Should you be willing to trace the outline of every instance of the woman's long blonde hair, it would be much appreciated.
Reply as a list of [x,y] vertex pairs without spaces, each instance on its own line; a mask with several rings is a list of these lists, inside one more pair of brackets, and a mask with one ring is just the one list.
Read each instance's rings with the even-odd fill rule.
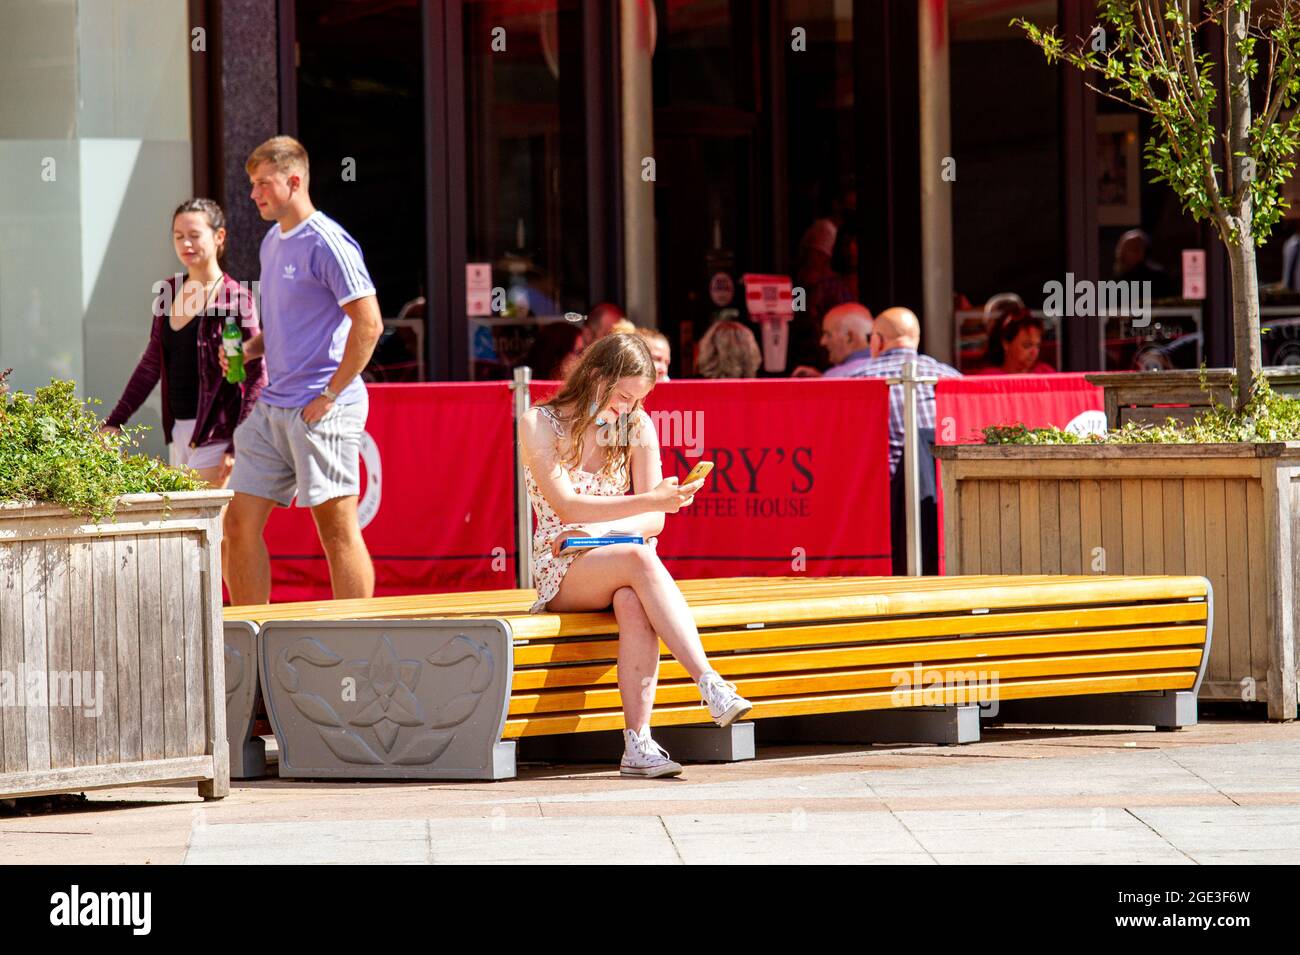
[[[615,333],[603,337],[584,350],[579,362],[560,391],[540,404],[558,413],[564,408],[568,412],[557,414],[565,423],[568,436],[567,448],[560,447],[560,463],[567,468],[579,468],[584,458],[584,436],[619,379],[639,376],[654,385],[656,374],[652,356],[644,340],[636,334]],[[627,474],[632,444],[641,438],[639,418],[643,400],[638,399],[626,417],[605,426],[613,429],[601,470],[613,476]]]

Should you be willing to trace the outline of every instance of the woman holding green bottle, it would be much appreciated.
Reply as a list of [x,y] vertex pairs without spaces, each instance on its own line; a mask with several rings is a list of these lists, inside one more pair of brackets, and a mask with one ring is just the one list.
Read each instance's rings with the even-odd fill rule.
[[191,468],[213,487],[224,487],[234,464],[233,430],[251,410],[266,380],[262,361],[258,358],[224,373],[218,360],[225,334],[247,340],[260,332],[253,296],[223,270],[219,263],[226,246],[225,216],[218,204],[210,199],[191,199],[177,208],[172,219],[174,250],[187,271],[156,283],[150,340],[116,407],[105,422],[105,428],[118,429],[139,409],[157,384],[161,384],[163,431],[172,465]]

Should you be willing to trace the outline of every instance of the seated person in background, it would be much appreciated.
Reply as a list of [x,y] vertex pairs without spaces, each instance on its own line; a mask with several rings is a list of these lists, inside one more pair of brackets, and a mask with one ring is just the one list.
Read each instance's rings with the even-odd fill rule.
[[[916,315],[906,308],[894,307],[883,312],[876,318],[870,338],[872,357],[856,366],[850,377],[900,377],[907,360],[916,360],[916,374],[920,377],[960,377],[960,371],[917,351],[920,339],[920,325]],[[903,385],[892,385],[890,389],[889,460],[891,476],[895,473],[902,455],[903,435]],[[917,401],[917,418],[919,426],[933,428],[935,421],[934,385],[930,383],[916,385]]]
[[[789,324],[788,360],[793,367],[823,368],[828,362],[822,332],[826,316],[835,306],[856,302],[858,298],[857,255],[856,228],[851,218],[839,225],[830,261],[831,271],[813,285],[805,287],[807,297],[805,310],[794,313]],[[831,355],[828,363],[835,364],[837,360]],[[801,378],[802,374],[792,373]]]
[[855,302],[835,306],[823,317],[820,344],[825,348],[832,362],[832,367],[823,373],[812,367],[801,365],[793,370],[791,377],[851,377],[856,367],[871,358],[870,338],[873,322],[871,313],[865,306]]
[[[857,365],[852,377],[901,377],[905,363],[914,359],[918,377],[961,377],[957,370],[917,351],[920,339],[920,326],[916,315],[908,309],[896,307],[885,310],[875,321],[871,336],[872,358]],[[931,465],[920,468],[920,497],[922,572],[930,576],[938,572],[937,488],[930,446],[935,439],[935,386],[931,382],[916,385],[916,415],[922,464],[928,461]],[[906,574],[906,549],[905,490],[901,465],[904,433],[904,404],[903,385],[897,384],[889,387],[889,466],[891,478],[891,545],[894,575]]]
[[551,380],[566,381],[570,373],[578,363],[585,346],[585,339],[582,328],[576,324],[565,321],[547,323],[540,327],[523,363],[531,368],[534,377],[541,380]]
[[669,380],[669,366],[671,358],[671,350],[669,341],[663,333],[656,329],[638,327],[636,331],[645,341],[650,350],[655,366],[658,384]]
[[712,325],[699,341],[696,367],[701,377],[719,379],[754,378],[762,361],[762,356],[753,332],[739,321],[721,320]]
[[608,334],[636,334],[637,328],[628,318],[622,318],[613,322],[609,327]]
[[983,316],[986,327],[991,327],[993,323],[1004,318],[1009,314],[1022,312],[1026,310],[1026,306],[1022,298],[1014,292],[1006,292],[996,294],[989,298],[983,308]]
[[[1055,368],[1039,360],[1044,328],[1044,323],[1021,305],[1006,301],[1003,307],[995,310],[989,326],[985,357],[985,366],[978,374],[1033,374],[1056,373]],[[986,306],[986,315],[991,311]]]
[[1173,281],[1164,268],[1148,259],[1148,254],[1151,242],[1150,236],[1139,228],[1124,232],[1116,244],[1114,266],[1115,278],[1125,281],[1151,281],[1151,295],[1155,299],[1167,298],[1176,295]]
[[826,314],[837,305],[858,301],[858,259],[855,223],[850,219],[842,223],[838,230],[830,261],[832,272],[818,282],[808,290],[808,314],[815,328],[820,328]]
[[854,217],[856,210],[856,190],[850,178],[846,179],[833,199],[827,214],[814,221],[802,236],[797,253],[796,284],[808,289],[832,273],[831,259],[840,227],[848,219]]
[[615,323],[621,320],[626,320],[626,313],[617,305],[607,302],[602,302],[593,307],[588,314],[584,329],[584,335],[588,345],[610,334]]

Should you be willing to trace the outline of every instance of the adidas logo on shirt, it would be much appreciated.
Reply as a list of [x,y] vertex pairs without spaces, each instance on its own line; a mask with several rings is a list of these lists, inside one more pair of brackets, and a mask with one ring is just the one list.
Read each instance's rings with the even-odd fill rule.
[[293,264],[288,264],[284,266],[284,271],[283,278],[291,280],[295,277],[296,268]]

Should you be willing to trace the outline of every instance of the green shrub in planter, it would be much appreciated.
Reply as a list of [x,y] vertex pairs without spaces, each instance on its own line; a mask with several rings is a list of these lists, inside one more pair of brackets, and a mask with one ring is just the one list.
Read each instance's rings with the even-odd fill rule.
[[101,422],[91,407],[99,401],[77,399],[73,382],[54,379],[49,386],[37,389],[34,396],[7,390],[8,370],[0,376],[0,501],[58,504],[94,523],[112,517],[118,495],[199,490],[208,486],[191,471],[172,468],[157,459],[131,450],[138,447],[137,437],[146,427],[124,428],[121,433],[100,431]]
[[983,428],[984,444],[1037,445],[1083,444],[1203,444],[1300,441],[1300,400],[1273,392],[1264,378],[1258,378],[1252,399],[1239,411],[1214,401],[1208,410],[1197,415],[1191,424],[1181,424],[1169,419],[1163,426],[1131,422],[1101,435],[1080,435],[1054,428],[1029,429],[1019,425]]

